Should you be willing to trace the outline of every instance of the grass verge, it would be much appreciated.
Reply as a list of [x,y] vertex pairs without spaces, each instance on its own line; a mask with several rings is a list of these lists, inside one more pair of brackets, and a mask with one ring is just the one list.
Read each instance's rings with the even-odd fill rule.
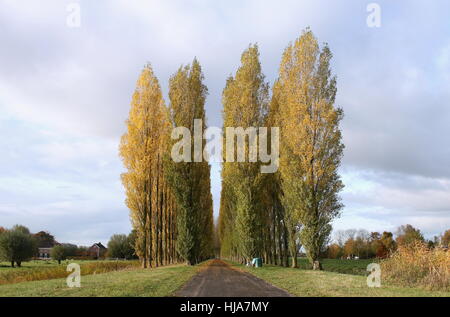
[[[370,273],[367,271],[367,267],[370,263],[379,262],[379,260],[375,259],[360,259],[356,260],[352,259],[351,260],[341,259],[321,259],[321,263],[324,271],[334,272],[338,273],[359,275],[366,276]],[[298,264],[299,268],[304,269],[311,270],[312,266],[309,261],[305,258],[298,258]]]
[[198,271],[198,266],[175,265],[150,269],[130,269],[100,274],[81,276],[81,288],[68,288],[66,284],[66,279],[57,279],[27,282],[5,285],[0,285],[0,296],[5,297],[16,297],[20,296],[27,297],[153,297],[170,296],[189,280]]
[[388,285],[383,285],[379,288],[368,288],[366,281],[366,277],[362,276],[323,271],[317,271],[297,269],[266,265],[261,268],[256,268],[248,267],[234,263],[228,262],[235,268],[248,272],[280,288],[284,289],[295,296],[304,297],[450,297],[450,292],[436,291],[431,291],[419,288],[400,287]]

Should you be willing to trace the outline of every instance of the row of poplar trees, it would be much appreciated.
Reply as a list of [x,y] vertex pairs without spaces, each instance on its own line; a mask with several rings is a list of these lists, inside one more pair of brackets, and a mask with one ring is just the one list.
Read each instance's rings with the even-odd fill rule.
[[283,53],[278,76],[272,88],[271,97],[261,67],[257,45],[252,45],[242,54],[241,65],[234,76],[228,78],[223,94],[223,107],[224,127],[280,127],[280,148],[279,168],[276,173],[264,174],[260,172],[260,163],[243,162],[239,163],[224,162],[222,169],[222,187],[218,228],[222,256],[245,263],[255,257],[262,257],[266,263],[297,267],[297,254],[302,246],[314,269],[321,269],[319,255],[330,237],[332,220],[338,216],[343,206],[338,195],[343,186],[338,170],[344,150],[339,124],[343,117],[342,109],[334,106],[336,91],[336,78],[331,74],[330,65],[332,54],[326,43],[321,47],[310,29],[306,29],[298,39],[287,47]]
[[186,262],[191,265],[211,257],[214,251],[213,241],[214,231],[212,199],[210,185],[210,165],[206,162],[174,163],[170,156],[172,146],[175,141],[170,138],[173,127],[188,127],[193,135],[194,119],[202,119],[205,123],[205,112],[204,107],[207,89],[203,83],[204,77],[199,63],[195,58],[192,64],[179,69],[170,79],[169,88],[170,105],[166,107],[159,83],[150,65],[145,66],[137,82],[137,86],[133,94],[126,132],[121,139],[120,152],[126,171],[121,177],[126,193],[126,203],[130,211],[131,223],[137,234],[135,249],[136,254],[140,259],[143,267],[153,267],[179,262]]

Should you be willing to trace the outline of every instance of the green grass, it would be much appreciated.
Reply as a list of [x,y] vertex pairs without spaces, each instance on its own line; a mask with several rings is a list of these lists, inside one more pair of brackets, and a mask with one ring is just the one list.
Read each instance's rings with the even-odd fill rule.
[[130,269],[100,274],[81,276],[81,288],[68,288],[66,284],[66,279],[57,279],[27,282],[4,285],[0,285],[0,296],[7,297],[25,296],[52,297],[101,297],[114,296],[126,297],[169,296],[177,290],[191,278],[198,271],[198,266],[175,265],[151,269]]
[[4,266],[0,267],[0,285],[32,281],[53,279],[66,277],[68,273],[66,272],[67,264],[74,262],[79,264],[81,268],[81,275],[87,275],[97,273],[103,273],[120,270],[133,267],[138,267],[140,262],[136,261],[85,261],[77,261],[67,260],[58,265],[57,261],[36,261],[24,262],[22,267],[17,267],[13,268]]
[[[19,269],[16,265],[13,269],[10,263],[8,262],[1,262],[0,260],[0,272],[4,272],[6,271],[20,269],[18,270],[25,269],[46,268],[56,266],[58,266],[58,262],[53,260],[31,260],[33,261],[22,262],[22,265]],[[89,262],[87,261],[70,261],[73,262],[78,262],[76,263],[85,262]],[[63,264],[67,261],[62,261]]]
[[[45,269],[53,267],[57,267],[60,266],[56,260],[32,260],[30,261],[22,262],[20,267],[16,266],[12,268],[10,262],[0,262],[0,275],[4,272],[13,271],[23,270],[38,269]],[[70,263],[77,263],[81,265],[86,263],[105,262],[109,262],[113,261],[105,260],[63,260],[60,264],[66,266]]]
[[[370,273],[366,271],[367,267],[370,263],[378,262],[378,259],[366,259],[352,260],[330,259],[322,259],[321,261],[324,271],[334,272],[346,274],[350,274],[367,276]],[[298,264],[299,268],[304,269],[311,269],[311,265],[307,258],[298,258]]]
[[252,268],[232,263],[234,267],[250,273],[276,286],[286,290],[294,296],[305,297],[327,297],[331,296],[336,297],[436,297],[450,297],[450,292],[430,291],[418,288],[409,288],[387,285],[383,285],[379,288],[368,288],[366,281],[366,277],[357,275],[345,274],[323,271],[317,271],[287,268],[267,265],[260,268]]

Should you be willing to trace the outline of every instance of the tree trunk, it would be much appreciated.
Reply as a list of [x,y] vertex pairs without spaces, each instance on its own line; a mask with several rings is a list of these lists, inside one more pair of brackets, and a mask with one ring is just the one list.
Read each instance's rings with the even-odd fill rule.
[[11,261],[11,267],[13,267],[14,269],[15,265],[14,263],[16,262],[12,261]]
[[323,270],[322,265],[319,260],[315,260],[313,263],[313,270]]
[[293,268],[297,268],[297,252],[298,254],[295,236],[295,228],[292,228],[292,225],[290,225],[288,231],[289,229],[289,249],[292,260],[291,267]]
[[[147,205],[148,203],[148,218],[147,223],[148,221],[148,227],[145,234],[146,234],[146,267],[150,268],[152,267],[153,251],[153,238],[152,234],[153,226],[153,208],[152,204],[153,192],[153,182],[151,179],[150,182],[147,196],[148,198]],[[147,238],[148,236],[148,240],[147,242]]]
[[292,258],[292,263],[291,267],[293,268],[297,268],[298,266],[297,256],[296,252],[291,252]]
[[283,254],[284,266],[287,267],[289,266],[288,259],[288,245],[287,230],[285,225],[283,225],[283,233],[284,231],[283,238]]
[[18,267],[21,267],[21,261],[18,261],[16,262]]
[[278,255],[278,259],[281,267],[282,265],[283,267],[283,244],[282,235],[283,233],[281,229],[282,229],[282,225],[279,220],[279,217],[277,217],[278,224],[277,225],[277,235],[276,239],[278,240],[278,250],[279,254]]
[[[155,263],[155,267],[159,267],[159,252],[160,254],[159,245],[159,225],[160,227],[159,220],[159,198],[160,184],[159,173],[157,172],[155,178],[156,176],[156,184],[155,188],[154,197],[155,201],[154,204],[153,225],[153,247],[154,251],[153,262]],[[158,170],[159,166],[159,157],[158,155],[158,160],[156,163],[156,168],[155,166],[156,171]]]

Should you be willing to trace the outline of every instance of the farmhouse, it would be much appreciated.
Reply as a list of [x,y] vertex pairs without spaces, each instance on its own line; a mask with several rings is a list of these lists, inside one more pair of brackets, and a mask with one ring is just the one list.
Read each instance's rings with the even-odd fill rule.
[[52,247],[42,247],[38,248],[38,259],[50,259],[50,255]]
[[89,256],[97,259],[104,256],[107,250],[107,248],[100,242],[96,243],[94,243],[88,250],[88,252]]
[[55,241],[56,242],[51,242],[41,243],[38,248],[38,251],[37,258],[42,260],[46,260],[50,259],[51,256],[50,256],[52,248],[55,246],[61,244],[59,243]]

